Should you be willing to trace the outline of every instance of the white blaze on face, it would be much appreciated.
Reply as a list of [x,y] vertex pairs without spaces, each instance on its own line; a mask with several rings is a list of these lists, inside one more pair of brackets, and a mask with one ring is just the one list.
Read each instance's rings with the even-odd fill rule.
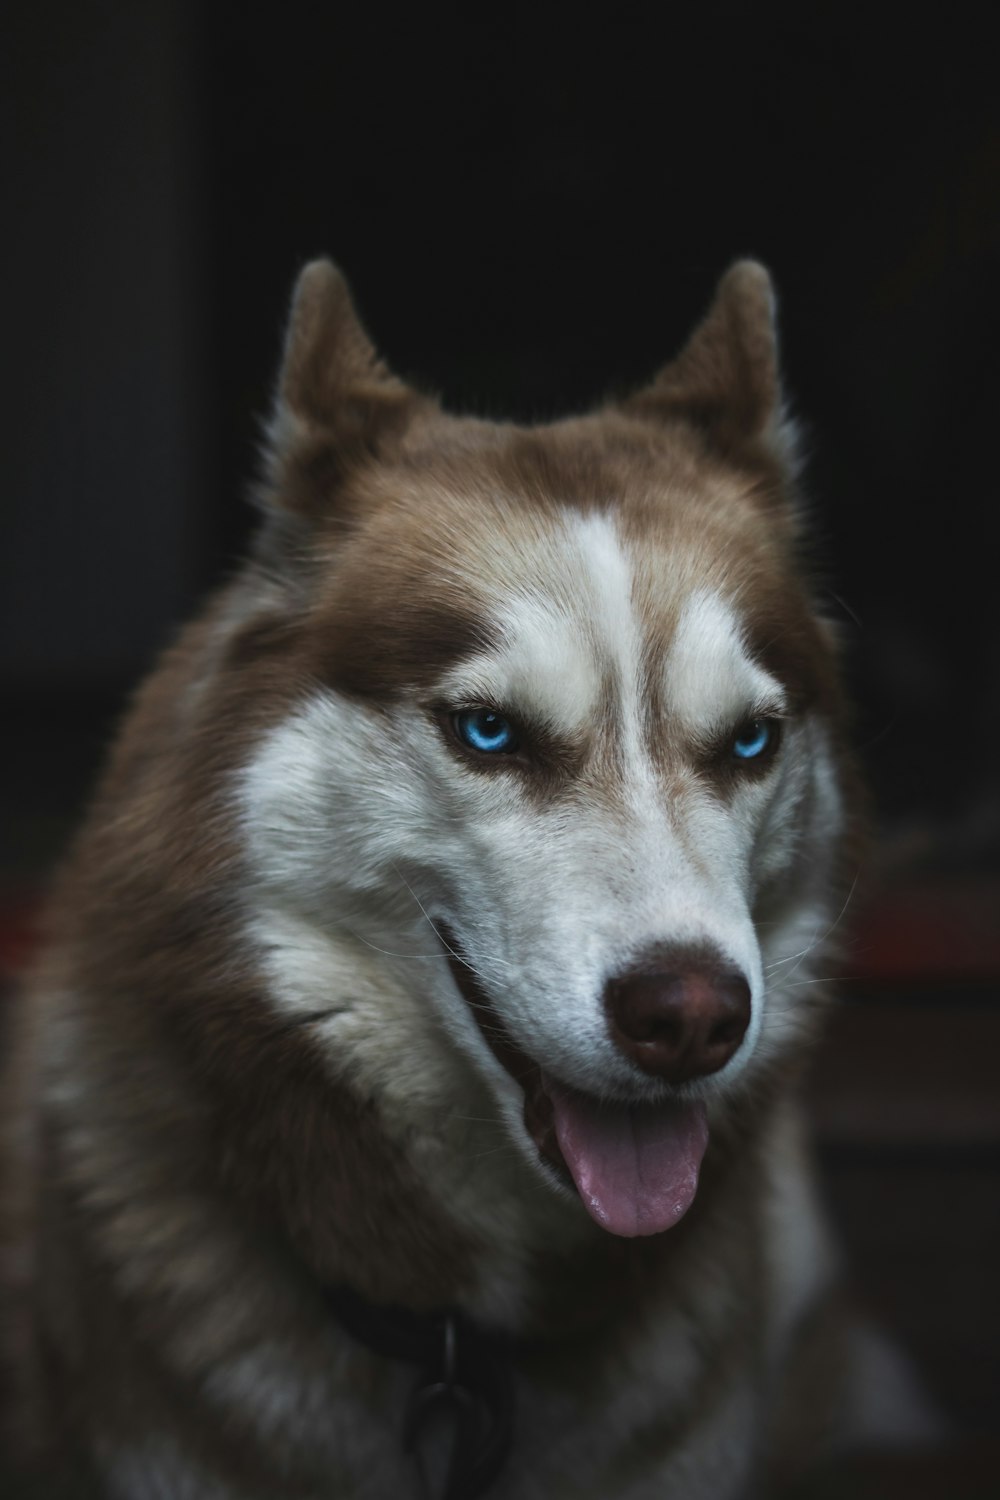
[[735,614],[720,598],[706,592],[691,596],[666,659],[665,712],[682,727],[678,775],[665,779],[649,735],[665,737],[666,725],[650,724],[642,684],[652,645],[644,639],[633,560],[610,518],[601,515],[569,516],[537,547],[529,582],[490,601],[502,644],[457,667],[442,683],[442,698],[456,705],[483,701],[595,750],[602,735],[613,735],[615,753],[583,784],[554,791],[551,808],[526,795],[522,782],[500,767],[461,773],[468,788],[467,847],[476,850],[444,911],[520,1044],[570,1082],[593,1088],[635,1085],[634,1070],[611,1044],[602,1010],[605,984],[657,946],[713,946],[741,968],[759,994],[761,965],[745,896],[750,834],[747,820],[710,794],[685,767],[686,750],[720,727],[734,729],[755,711],[777,712],[784,705],[781,690],[747,655]]

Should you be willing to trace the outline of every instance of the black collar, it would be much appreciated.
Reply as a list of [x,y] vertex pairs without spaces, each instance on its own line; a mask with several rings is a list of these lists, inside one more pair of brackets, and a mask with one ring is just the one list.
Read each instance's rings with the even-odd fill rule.
[[[418,1372],[406,1409],[401,1433],[404,1450],[414,1458],[424,1500],[477,1500],[496,1479],[510,1451],[513,1432],[514,1399],[510,1342],[500,1335],[484,1331],[457,1310],[445,1309],[435,1314],[419,1314],[403,1308],[376,1306],[345,1287],[330,1288],[327,1298],[344,1330],[378,1355],[415,1366]],[[436,1477],[430,1473],[429,1450],[432,1431],[446,1436],[444,1472]]]

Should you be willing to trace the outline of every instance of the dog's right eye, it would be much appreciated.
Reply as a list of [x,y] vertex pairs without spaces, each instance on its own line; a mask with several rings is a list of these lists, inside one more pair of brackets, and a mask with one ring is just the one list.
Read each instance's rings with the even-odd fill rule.
[[512,723],[497,711],[484,707],[461,710],[453,715],[452,721],[455,734],[461,743],[471,750],[486,755],[512,753],[518,748],[518,738]]

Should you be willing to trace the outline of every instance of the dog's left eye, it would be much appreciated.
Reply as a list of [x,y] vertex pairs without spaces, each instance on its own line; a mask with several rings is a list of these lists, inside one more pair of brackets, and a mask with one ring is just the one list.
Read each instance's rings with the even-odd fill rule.
[[751,761],[759,758],[776,743],[777,731],[775,721],[766,719],[755,719],[742,726],[732,742],[732,755],[739,761]]
[[472,750],[485,754],[513,753],[518,747],[517,735],[512,723],[501,714],[489,708],[479,707],[460,711],[453,716],[454,730],[461,743]]

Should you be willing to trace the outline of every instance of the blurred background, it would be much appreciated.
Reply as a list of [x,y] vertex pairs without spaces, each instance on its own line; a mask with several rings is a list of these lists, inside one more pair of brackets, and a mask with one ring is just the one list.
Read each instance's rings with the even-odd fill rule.
[[309,256],[328,251],[346,270],[373,338],[394,367],[465,411],[527,419],[563,414],[646,377],[680,346],[733,257],[756,254],[777,278],[787,383],[808,435],[808,489],[830,611],[840,623],[877,818],[873,875],[857,907],[842,1004],[812,1089],[825,1189],[853,1264],[858,1295],[900,1339],[957,1425],[950,1494],[973,1494],[1000,1387],[1000,1107],[994,1078],[1000,1049],[1000,629],[995,435],[1000,399],[1000,108],[995,51],[970,11],[730,2],[588,11],[513,5],[446,10],[105,0],[54,0],[9,16],[0,70],[4,209],[0,658],[6,773],[0,780],[0,960],[9,979],[29,950],[37,894],[77,815],[129,690],[203,593],[235,565],[252,524],[245,498],[294,273]]

